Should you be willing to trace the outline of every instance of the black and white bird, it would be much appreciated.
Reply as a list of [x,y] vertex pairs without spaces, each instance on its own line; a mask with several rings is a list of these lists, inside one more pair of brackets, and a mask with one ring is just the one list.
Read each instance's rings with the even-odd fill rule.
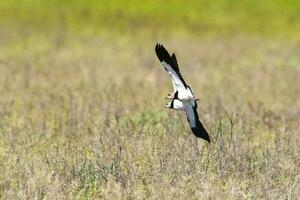
[[172,82],[174,90],[172,94],[169,94],[167,98],[172,100],[165,107],[177,110],[184,110],[186,113],[190,128],[196,137],[199,137],[209,142],[210,144],[210,137],[200,121],[197,111],[197,101],[198,99],[194,97],[193,93],[189,85],[187,85],[183,78],[179,69],[176,57],[174,52],[171,57],[167,50],[160,44],[156,44],[155,49],[156,54],[158,58],[162,64],[164,68],[168,73],[171,77]]
[[[174,97],[169,97],[166,99],[172,98],[172,100],[166,104],[165,108],[168,108],[181,111],[184,111],[184,105],[178,98],[178,91],[175,91],[174,95],[172,96]],[[171,95],[172,94],[168,95],[171,96]]]

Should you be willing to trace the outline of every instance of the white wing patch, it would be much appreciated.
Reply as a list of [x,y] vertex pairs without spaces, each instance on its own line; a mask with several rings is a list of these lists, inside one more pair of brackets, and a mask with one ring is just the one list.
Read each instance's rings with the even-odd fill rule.
[[179,109],[180,110],[184,109],[184,105],[183,104],[180,100],[176,99],[174,99],[173,105],[174,109]]
[[174,91],[185,90],[186,90],[185,86],[184,85],[177,74],[172,68],[169,64],[164,61],[162,61],[162,64],[165,68],[171,77],[173,86],[174,87]]

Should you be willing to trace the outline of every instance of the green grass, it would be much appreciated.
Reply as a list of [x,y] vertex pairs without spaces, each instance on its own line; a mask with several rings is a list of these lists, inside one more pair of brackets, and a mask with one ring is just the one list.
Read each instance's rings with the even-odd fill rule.
[[[300,121],[300,86],[298,82],[300,75],[300,52],[298,35],[299,19],[286,24],[287,19],[297,19],[299,4],[295,1],[219,1],[215,3],[208,1],[192,1],[188,3],[177,1],[171,6],[166,2],[154,1],[138,4],[134,1],[111,1],[108,5],[101,1],[92,1],[87,5],[82,1],[14,1],[1,1],[0,23],[5,27],[0,30],[0,199],[9,199],[215,199],[298,199],[300,195],[299,125]],[[200,99],[199,112],[202,121],[214,141],[210,145],[192,135],[183,112],[176,112],[164,109],[165,95],[173,89],[169,79],[155,55],[154,46],[157,41],[162,42],[171,52],[175,51],[183,75]]]
[[166,1],[147,1],[141,2],[136,0],[124,1],[118,0],[108,1],[102,1],[92,0],[88,2],[79,0],[62,1],[56,0],[45,1],[37,0],[27,0],[19,1],[13,0],[11,1],[0,1],[0,22],[4,25],[18,24],[23,30],[29,27],[46,32],[57,32],[61,31],[80,32],[84,30],[102,31],[103,29],[107,29],[117,31],[128,31],[132,32],[143,31],[158,34],[172,30],[181,31],[197,34],[206,35],[218,34],[229,35],[240,33],[247,34],[262,34],[268,36],[281,36],[298,38],[300,27],[300,3],[296,0],[271,0],[261,1],[245,0],[241,1],[235,0],[219,0],[215,1],[203,0],[192,0],[187,2],[182,0]]

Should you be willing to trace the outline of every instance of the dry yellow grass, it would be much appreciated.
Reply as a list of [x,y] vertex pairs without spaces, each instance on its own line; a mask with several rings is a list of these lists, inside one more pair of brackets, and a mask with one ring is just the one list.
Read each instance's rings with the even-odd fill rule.
[[256,199],[298,199],[300,195],[299,153],[300,109],[300,75],[299,42],[270,40],[257,37],[243,37],[232,39],[208,39],[202,40],[196,37],[168,37],[160,41],[171,51],[175,51],[184,76],[200,100],[200,115],[213,140],[211,145],[195,138],[188,127],[184,114],[163,109],[165,95],[172,89],[169,77],[162,68],[154,53],[154,46],[159,38],[155,37],[116,35],[101,34],[87,37],[69,38],[58,35],[45,36],[38,34],[17,40],[9,40],[0,49],[0,167],[0,195],[2,199],[99,199]]

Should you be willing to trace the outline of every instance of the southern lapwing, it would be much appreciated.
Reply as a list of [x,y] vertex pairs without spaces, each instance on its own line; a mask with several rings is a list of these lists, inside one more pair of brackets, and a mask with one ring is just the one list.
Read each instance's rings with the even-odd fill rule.
[[189,85],[187,85],[183,78],[179,69],[176,57],[174,52],[171,57],[167,50],[160,44],[156,44],[155,49],[156,54],[158,58],[162,64],[164,68],[168,73],[171,77],[174,91],[173,93],[168,95],[167,99],[173,99],[165,107],[177,110],[185,110],[189,124],[192,131],[196,137],[199,137],[209,142],[210,144],[210,137],[200,121],[197,111],[197,102],[198,98],[195,98],[191,89]]

